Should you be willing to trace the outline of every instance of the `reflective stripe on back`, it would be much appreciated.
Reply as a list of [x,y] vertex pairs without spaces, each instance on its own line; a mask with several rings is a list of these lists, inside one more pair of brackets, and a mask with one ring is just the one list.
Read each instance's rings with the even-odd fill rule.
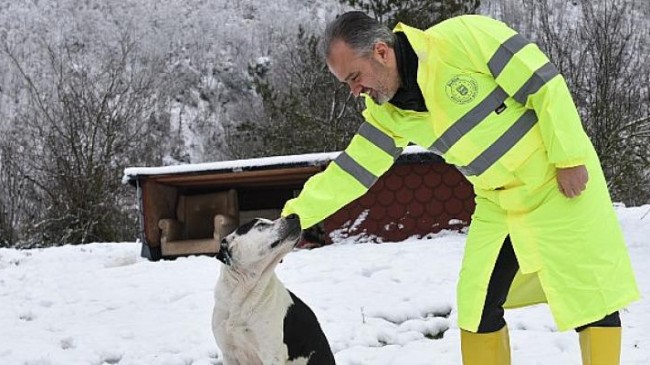
[[342,169],[353,177],[368,189],[376,182],[378,178],[353,159],[344,151],[333,161],[335,163]]
[[543,66],[533,73],[523,86],[516,92],[513,98],[520,103],[525,105],[527,100],[528,96],[535,93],[546,83],[559,74],[559,72],[555,66],[549,62]]
[[466,176],[477,176],[483,173],[511,149],[537,122],[537,116],[533,110],[527,110],[510,128],[482,153],[473,160],[468,166],[461,167],[457,168]]
[[516,34],[501,44],[488,63],[488,67],[495,79],[499,75],[513,56],[516,53],[529,43],[527,39],[519,34]]
[[507,97],[507,93],[501,88],[498,85],[494,90],[477,105],[459,119],[442,134],[429,148],[432,152],[439,154],[444,154],[465,135],[502,104],[503,104]]
[[388,154],[395,158],[400,155],[403,149],[396,146],[394,140],[389,136],[371,124],[365,121],[361,126],[357,133],[358,135],[362,136],[369,141]]

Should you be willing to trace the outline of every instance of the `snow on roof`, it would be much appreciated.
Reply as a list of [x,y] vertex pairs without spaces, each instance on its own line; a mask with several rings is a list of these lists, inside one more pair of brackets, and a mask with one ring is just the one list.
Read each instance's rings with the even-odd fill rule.
[[[328,152],[324,153],[318,153],[294,155],[278,156],[259,158],[223,161],[204,163],[176,165],[172,166],[150,167],[129,167],[124,170],[122,182],[127,183],[139,176],[166,175],[173,174],[196,173],[214,171],[241,171],[258,167],[266,167],[282,165],[315,165],[334,160],[341,152]],[[429,153],[431,152],[418,146],[409,146],[404,149],[402,155],[411,154]]]

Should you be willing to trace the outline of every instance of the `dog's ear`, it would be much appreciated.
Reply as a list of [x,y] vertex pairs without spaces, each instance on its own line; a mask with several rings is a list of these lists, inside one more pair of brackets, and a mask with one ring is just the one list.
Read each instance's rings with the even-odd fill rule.
[[230,266],[232,263],[232,256],[230,251],[228,247],[228,244],[225,238],[221,240],[220,245],[220,249],[216,256],[217,259],[222,262],[226,265]]

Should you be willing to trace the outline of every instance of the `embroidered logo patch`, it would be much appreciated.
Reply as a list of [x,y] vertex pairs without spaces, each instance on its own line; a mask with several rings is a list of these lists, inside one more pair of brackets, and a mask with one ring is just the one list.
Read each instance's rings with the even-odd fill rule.
[[459,104],[464,104],[470,102],[475,99],[478,92],[478,83],[471,76],[465,75],[457,75],[447,82],[445,88],[447,94],[450,99]]

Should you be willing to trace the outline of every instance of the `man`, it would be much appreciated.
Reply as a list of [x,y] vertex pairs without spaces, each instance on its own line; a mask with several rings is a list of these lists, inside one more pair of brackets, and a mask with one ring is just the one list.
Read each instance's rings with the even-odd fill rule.
[[453,18],[424,31],[398,24],[393,32],[359,11],[342,15],[328,26],[324,38],[326,60],[332,75],[349,86],[353,94],[366,96],[365,122],[344,152],[323,172],[309,179],[298,197],[287,202],[282,215],[298,214],[303,229],[314,225],[361,195],[388,169],[409,141],[434,151],[459,169],[475,187],[476,205],[469,231],[457,289],[458,323],[461,330],[461,347],[464,365],[510,364],[510,349],[503,308],[547,302],[559,330],[577,329],[584,364],[619,364],[621,327],[618,311],[639,297],[630,261],[596,153],[584,131],[564,79],[538,48],[501,22],[485,17],[472,15]]

